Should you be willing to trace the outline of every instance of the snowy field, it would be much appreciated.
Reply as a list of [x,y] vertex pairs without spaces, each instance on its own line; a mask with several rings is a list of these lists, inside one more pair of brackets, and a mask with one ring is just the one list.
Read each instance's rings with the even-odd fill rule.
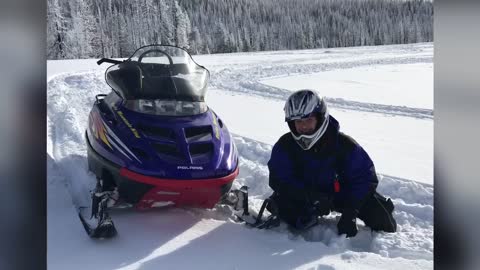
[[194,56],[195,61],[209,69],[212,75],[210,89],[207,95],[207,103],[220,116],[234,136],[240,155],[240,173],[233,187],[248,185],[252,196],[251,204],[257,209],[272,192],[268,185],[268,162],[272,145],[288,129],[283,120],[283,105],[290,92],[302,88],[316,88],[326,99],[330,107],[330,113],[339,120],[342,131],[354,137],[367,151],[375,163],[380,182],[378,189],[381,193],[392,198],[396,206],[394,214],[398,224],[398,232],[394,234],[373,233],[359,221],[359,234],[350,240],[336,235],[337,214],[331,214],[318,226],[299,236],[289,233],[284,225],[269,231],[250,229],[235,222],[230,211],[221,207],[210,210],[174,208],[138,212],[117,210],[111,213],[120,236],[103,241],[89,239],[79,221],[72,203],[82,191],[85,195],[96,178],[87,171],[86,148],[83,136],[87,123],[88,115],[96,94],[110,91],[103,79],[106,66],[96,66],[95,59],[47,61],[48,98],[47,104],[48,200],[47,235],[48,269],[327,269],[433,269],[433,43],[417,44],[348,48],[207,55]]

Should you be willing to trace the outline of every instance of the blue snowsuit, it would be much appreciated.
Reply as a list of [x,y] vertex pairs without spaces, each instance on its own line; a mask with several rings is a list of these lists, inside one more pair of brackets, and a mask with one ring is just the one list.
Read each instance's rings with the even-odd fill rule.
[[[373,162],[363,148],[350,137],[339,131],[339,123],[334,117],[330,116],[328,128],[320,140],[309,150],[302,150],[290,133],[285,133],[273,147],[268,166],[270,172],[269,185],[275,191],[275,195],[289,201],[287,204],[308,207],[320,194],[329,196],[335,204],[335,208],[341,208],[348,207],[359,210],[365,201],[375,192],[378,182]],[[298,209],[299,216],[303,209]]]

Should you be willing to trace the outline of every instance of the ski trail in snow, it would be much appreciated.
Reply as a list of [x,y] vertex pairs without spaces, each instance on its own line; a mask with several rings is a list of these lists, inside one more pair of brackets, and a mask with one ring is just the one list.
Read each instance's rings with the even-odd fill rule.
[[[274,77],[279,77],[278,74],[284,74],[284,76],[290,76],[298,74],[309,74],[339,69],[346,69],[364,66],[379,65],[404,64],[421,63],[431,63],[433,59],[431,56],[406,56],[408,57],[384,58],[378,58],[362,60],[329,63],[309,64],[289,64],[265,67],[257,65],[243,69],[225,69],[218,71],[212,73],[211,87],[213,87],[227,91],[239,92],[244,94],[257,95],[265,98],[286,100],[292,91],[263,84],[259,81]],[[330,98],[325,98],[330,106],[342,109],[355,110],[408,117],[419,118],[433,119],[433,110],[428,109],[370,103],[341,99],[343,98]]]
[[362,102],[347,100],[340,98],[328,98],[327,96],[326,100],[328,104],[341,109],[355,110],[378,113],[388,115],[393,115],[409,117],[418,118],[433,119],[433,110],[420,108],[415,108],[404,106],[387,105],[383,104],[370,103]]

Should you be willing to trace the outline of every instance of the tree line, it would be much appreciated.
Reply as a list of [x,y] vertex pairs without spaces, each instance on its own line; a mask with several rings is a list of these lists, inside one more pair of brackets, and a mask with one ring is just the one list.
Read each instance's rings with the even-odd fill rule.
[[424,0],[233,0],[139,0],[135,1],[119,0],[47,0],[47,59],[56,59],[112,57],[127,57],[138,47],[154,43],[180,46],[195,54],[241,52],[271,50],[319,48],[433,42],[433,2]]

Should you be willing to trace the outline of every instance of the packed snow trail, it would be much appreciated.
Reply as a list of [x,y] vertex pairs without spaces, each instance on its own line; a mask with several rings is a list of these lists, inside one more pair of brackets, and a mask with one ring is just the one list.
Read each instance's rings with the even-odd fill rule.
[[[235,222],[232,212],[224,207],[217,207],[211,210],[167,208],[142,212],[113,210],[112,215],[120,236],[108,241],[93,241],[86,236],[75,212],[73,204],[88,203],[88,193],[95,181],[94,175],[88,172],[84,136],[88,114],[97,94],[110,91],[104,82],[102,71],[72,72],[53,76],[48,83],[47,111],[48,233],[48,264],[51,269],[79,268],[102,269],[187,269],[198,267],[213,269],[295,269],[433,269],[433,186],[416,182],[414,178],[408,179],[383,174],[379,169],[379,192],[392,198],[396,207],[394,214],[398,224],[398,232],[394,234],[372,233],[359,221],[359,234],[355,238],[347,239],[336,234],[337,214],[331,214],[318,226],[299,236],[291,235],[284,226],[268,231],[249,229]],[[234,187],[249,185],[251,207],[258,209],[263,200],[273,192],[268,186],[268,171],[267,164],[273,142],[282,134],[281,129],[273,129],[267,139],[261,141],[243,132],[237,133],[253,123],[246,112],[243,124],[224,121],[233,133],[240,158],[240,173],[235,182]],[[427,61],[431,55],[418,56],[420,45],[385,47],[379,51],[393,59],[399,51]],[[260,84],[255,83],[252,88],[239,86],[243,91],[234,91],[240,104],[247,108],[251,107],[249,103],[243,103],[243,94],[261,101],[275,91],[255,91]],[[431,120],[429,113],[416,110],[397,113],[403,109],[389,108],[387,104],[380,104],[386,106],[384,114],[400,115]],[[212,72],[218,91],[232,90],[223,88],[237,83],[245,77],[237,75],[222,79]],[[212,97],[211,106],[220,110],[228,106]],[[361,104],[345,101],[352,106],[349,110],[366,112]],[[370,58],[372,50],[360,48],[359,58]],[[276,112],[263,108],[264,114],[271,114],[272,119],[281,118]],[[289,61],[302,61],[304,51],[300,51]],[[264,76],[250,77],[250,81],[257,82]],[[236,70],[245,70],[245,65],[232,66]],[[375,113],[381,113],[380,106],[374,107]],[[333,50],[350,54],[347,49]],[[274,99],[280,101],[284,98],[280,95]],[[255,60],[251,61],[248,65],[255,66]],[[403,144],[408,148],[416,145]],[[257,65],[256,72],[263,69]],[[251,60],[240,57],[240,61]],[[328,59],[335,62],[335,56]],[[282,64],[289,63],[287,58]]]
[[[250,95],[257,95],[266,98],[285,100],[290,95],[292,91],[263,84],[259,81],[278,77],[310,74],[339,69],[350,69],[358,67],[400,64],[425,63],[433,63],[433,56],[427,53],[431,48],[422,44],[411,45],[413,46],[396,45],[406,52],[399,54],[386,54],[384,50],[380,50],[375,47],[363,47],[354,53],[351,52],[351,48],[343,48],[319,50],[304,50],[302,54],[309,55],[309,59],[290,59],[280,62],[271,61],[264,65],[260,61],[254,65],[237,66],[212,70],[212,76],[211,87],[229,91],[238,92]],[[390,115],[397,115],[409,117],[433,119],[433,111],[430,109],[382,104],[358,102],[344,99],[327,97],[327,101],[330,106],[345,109],[373,112]]]
[[[220,89],[248,94],[254,94],[266,98],[286,100],[292,92],[288,90],[266,85],[259,82],[258,79],[264,77],[255,78],[259,71],[250,69],[244,74],[238,70],[224,70],[214,74],[214,80],[212,80],[212,86]],[[404,106],[387,105],[383,104],[367,103],[336,98],[331,98],[327,97],[326,100],[330,106],[345,109],[354,110],[358,110],[383,114],[404,116],[409,117],[433,119],[433,111],[430,109],[416,108],[412,108]],[[362,66],[369,66],[373,64],[378,64],[377,61],[369,61],[365,62],[344,63],[343,65],[333,64],[312,65],[308,70],[313,73],[314,72],[328,71],[334,69],[343,69]],[[390,61],[381,64],[389,65],[387,64],[418,63],[429,63],[433,60],[431,58],[416,62],[400,60]],[[287,73],[293,69],[299,73],[303,70],[290,66],[283,69],[275,68],[271,73],[282,72]],[[235,78],[235,80],[229,80],[226,78]],[[270,74],[265,72],[261,74],[266,75]]]

